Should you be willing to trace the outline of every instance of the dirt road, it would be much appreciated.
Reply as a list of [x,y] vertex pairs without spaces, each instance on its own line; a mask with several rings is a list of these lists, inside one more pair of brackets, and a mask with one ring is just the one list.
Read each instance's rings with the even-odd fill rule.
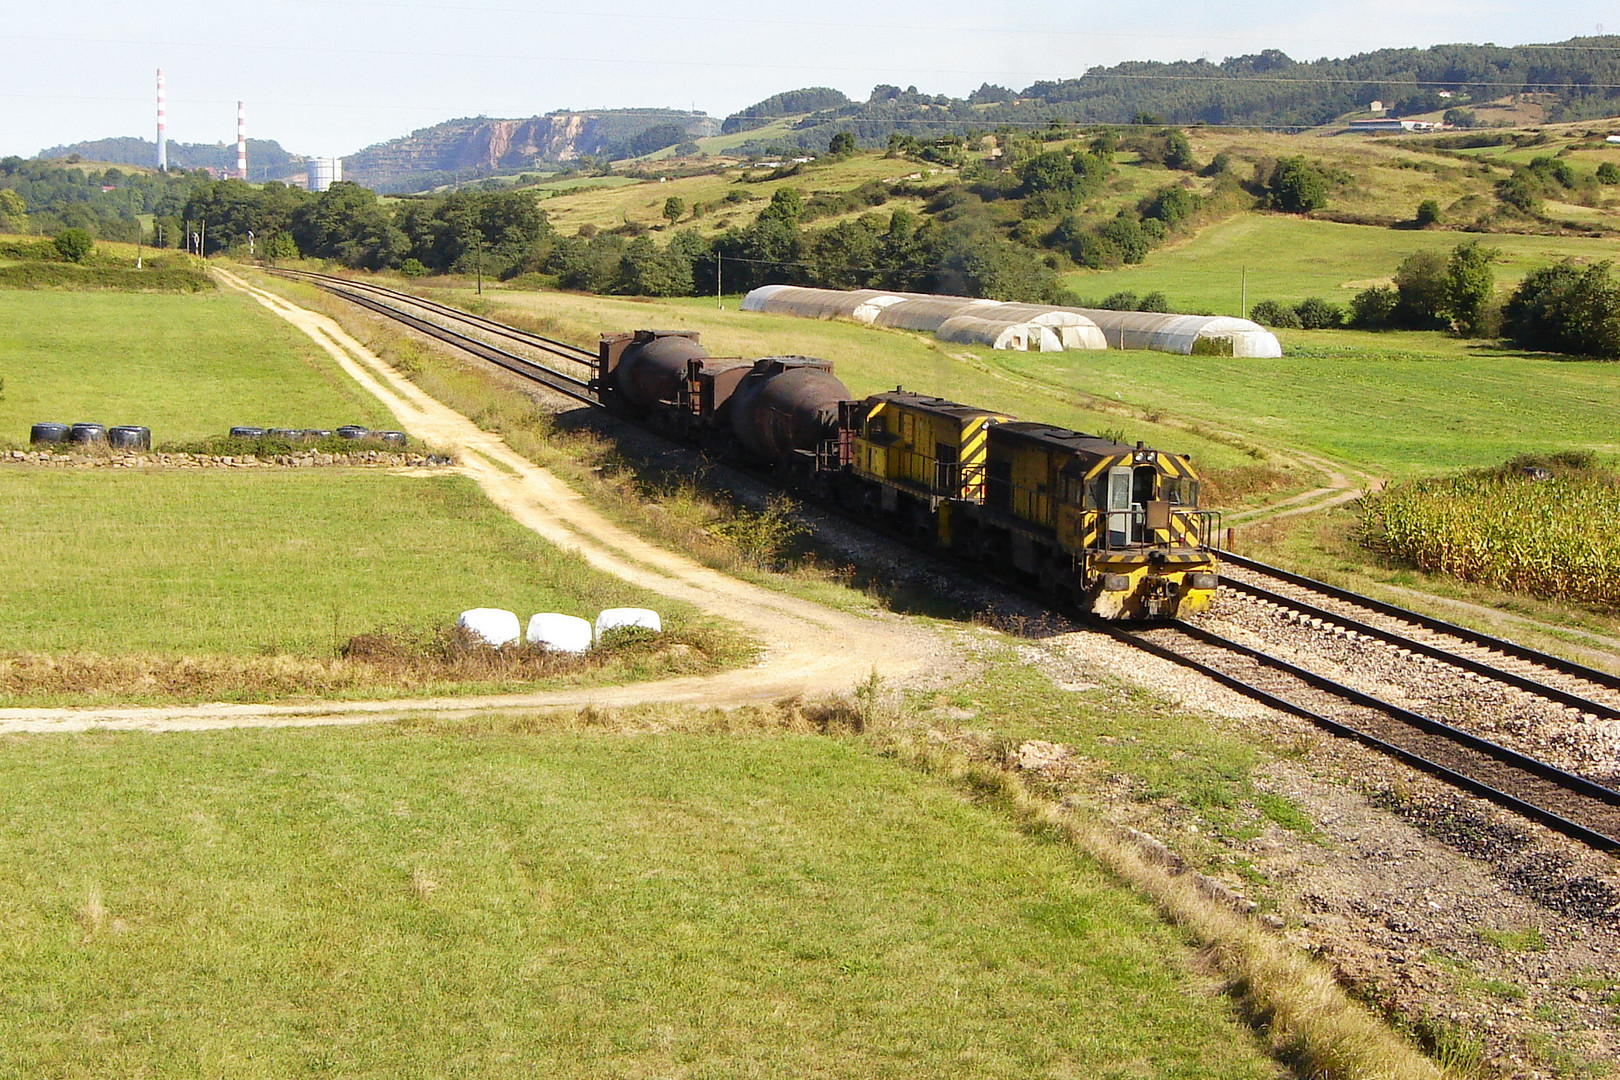
[[845,692],[875,671],[890,683],[916,675],[942,655],[935,637],[898,619],[844,613],[741,581],[648,543],[602,516],[551,473],[510,450],[502,440],[431,397],[329,319],[223,271],[215,271],[227,286],[247,293],[317,342],[358,384],[381,401],[410,435],[456,454],[462,468],[499,508],[553,545],[578,552],[594,567],[660,595],[683,601],[742,628],[765,645],[763,657],[752,666],[707,677],[671,679],[616,687],[486,697],[331,703],[286,706],[221,704],[179,707],[0,710],[0,732],[99,729],[185,730],[212,727],[355,723],[406,715],[466,713],[489,708],[516,709],[667,702],[725,705]]

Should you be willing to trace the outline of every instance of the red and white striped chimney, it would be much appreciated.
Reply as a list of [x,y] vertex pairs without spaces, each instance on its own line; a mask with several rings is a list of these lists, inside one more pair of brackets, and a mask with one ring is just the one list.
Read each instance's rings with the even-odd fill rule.
[[237,175],[239,179],[247,180],[247,156],[245,126],[245,104],[239,100],[237,111]]
[[166,170],[166,122],[165,85],[162,69],[157,69],[157,170],[162,171]]

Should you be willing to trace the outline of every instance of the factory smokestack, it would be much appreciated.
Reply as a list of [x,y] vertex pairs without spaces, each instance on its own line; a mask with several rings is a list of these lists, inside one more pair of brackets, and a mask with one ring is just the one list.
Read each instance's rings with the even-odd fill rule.
[[237,111],[237,175],[239,179],[247,181],[247,156],[245,126],[245,104],[239,100]]
[[157,170],[166,171],[166,130],[165,87],[162,69],[157,70],[157,135],[156,139],[157,147]]

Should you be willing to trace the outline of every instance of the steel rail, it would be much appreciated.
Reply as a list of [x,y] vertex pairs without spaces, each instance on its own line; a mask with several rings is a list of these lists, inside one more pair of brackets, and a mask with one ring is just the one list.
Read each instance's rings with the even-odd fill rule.
[[1620,720],[1620,708],[1593,700],[1475,658],[1466,656],[1393,630],[1378,627],[1346,615],[1250,583],[1223,577],[1221,587],[1231,589],[1300,613],[1429,657],[1514,687],[1602,719]]
[[408,293],[353,279],[303,270],[277,268],[266,272],[308,280],[320,284],[328,283],[352,289],[366,290],[399,301],[403,301],[477,327],[488,332],[583,365],[594,366],[598,356],[584,348],[527,331]]
[[484,359],[513,373],[595,407],[602,407],[590,392],[588,383],[548,368],[536,362],[398,309],[373,298],[342,287],[344,279],[334,278],[329,281],[318,282],[319,286],[354,303]]
[[1620,690],[1620,676],[1413,611],[1347,590],[1221,549],[1215,549],[1220,558],[1242,568],[1270,576],[1302,588],[1437,632],[1453,636],[1469,643],[1567,674],[1610,689]]
[[[1130,628],[1105,623],[1104,630],[1118,640],[1194,670],[1250,698],[1391,755],[1415,767],[1540,822],[1561,833],[1602,851],[1620,851],[1620,824],[1606,832],[1574,820],[1554,810],[1355,725],[1325,715],[1161,643],[1140,636],[1163,628]],[[1179,623],[1174,629],[1194,639],[1273,668],[1312,687],[1359,706],[1385,714],[1405,726],[1444,740],[1467,754],[1489,759],[1500,767],[1525,775],[1529,786],[1551,786],[1564,793],[1599,804],[1606,809],[1620,813],[1620,792],[1357,690],[1293,664],[1198,628]]]

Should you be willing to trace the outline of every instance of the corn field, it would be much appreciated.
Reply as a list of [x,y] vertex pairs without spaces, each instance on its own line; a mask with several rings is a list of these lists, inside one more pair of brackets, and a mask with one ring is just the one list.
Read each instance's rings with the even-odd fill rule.
[[1360,539],[1367,546],[1423,570],[1499,588],[1620,609],[1620,484],[1613,476],[1576,473],[1539,480],[1498,472],[1404,482],[1366,499]]

